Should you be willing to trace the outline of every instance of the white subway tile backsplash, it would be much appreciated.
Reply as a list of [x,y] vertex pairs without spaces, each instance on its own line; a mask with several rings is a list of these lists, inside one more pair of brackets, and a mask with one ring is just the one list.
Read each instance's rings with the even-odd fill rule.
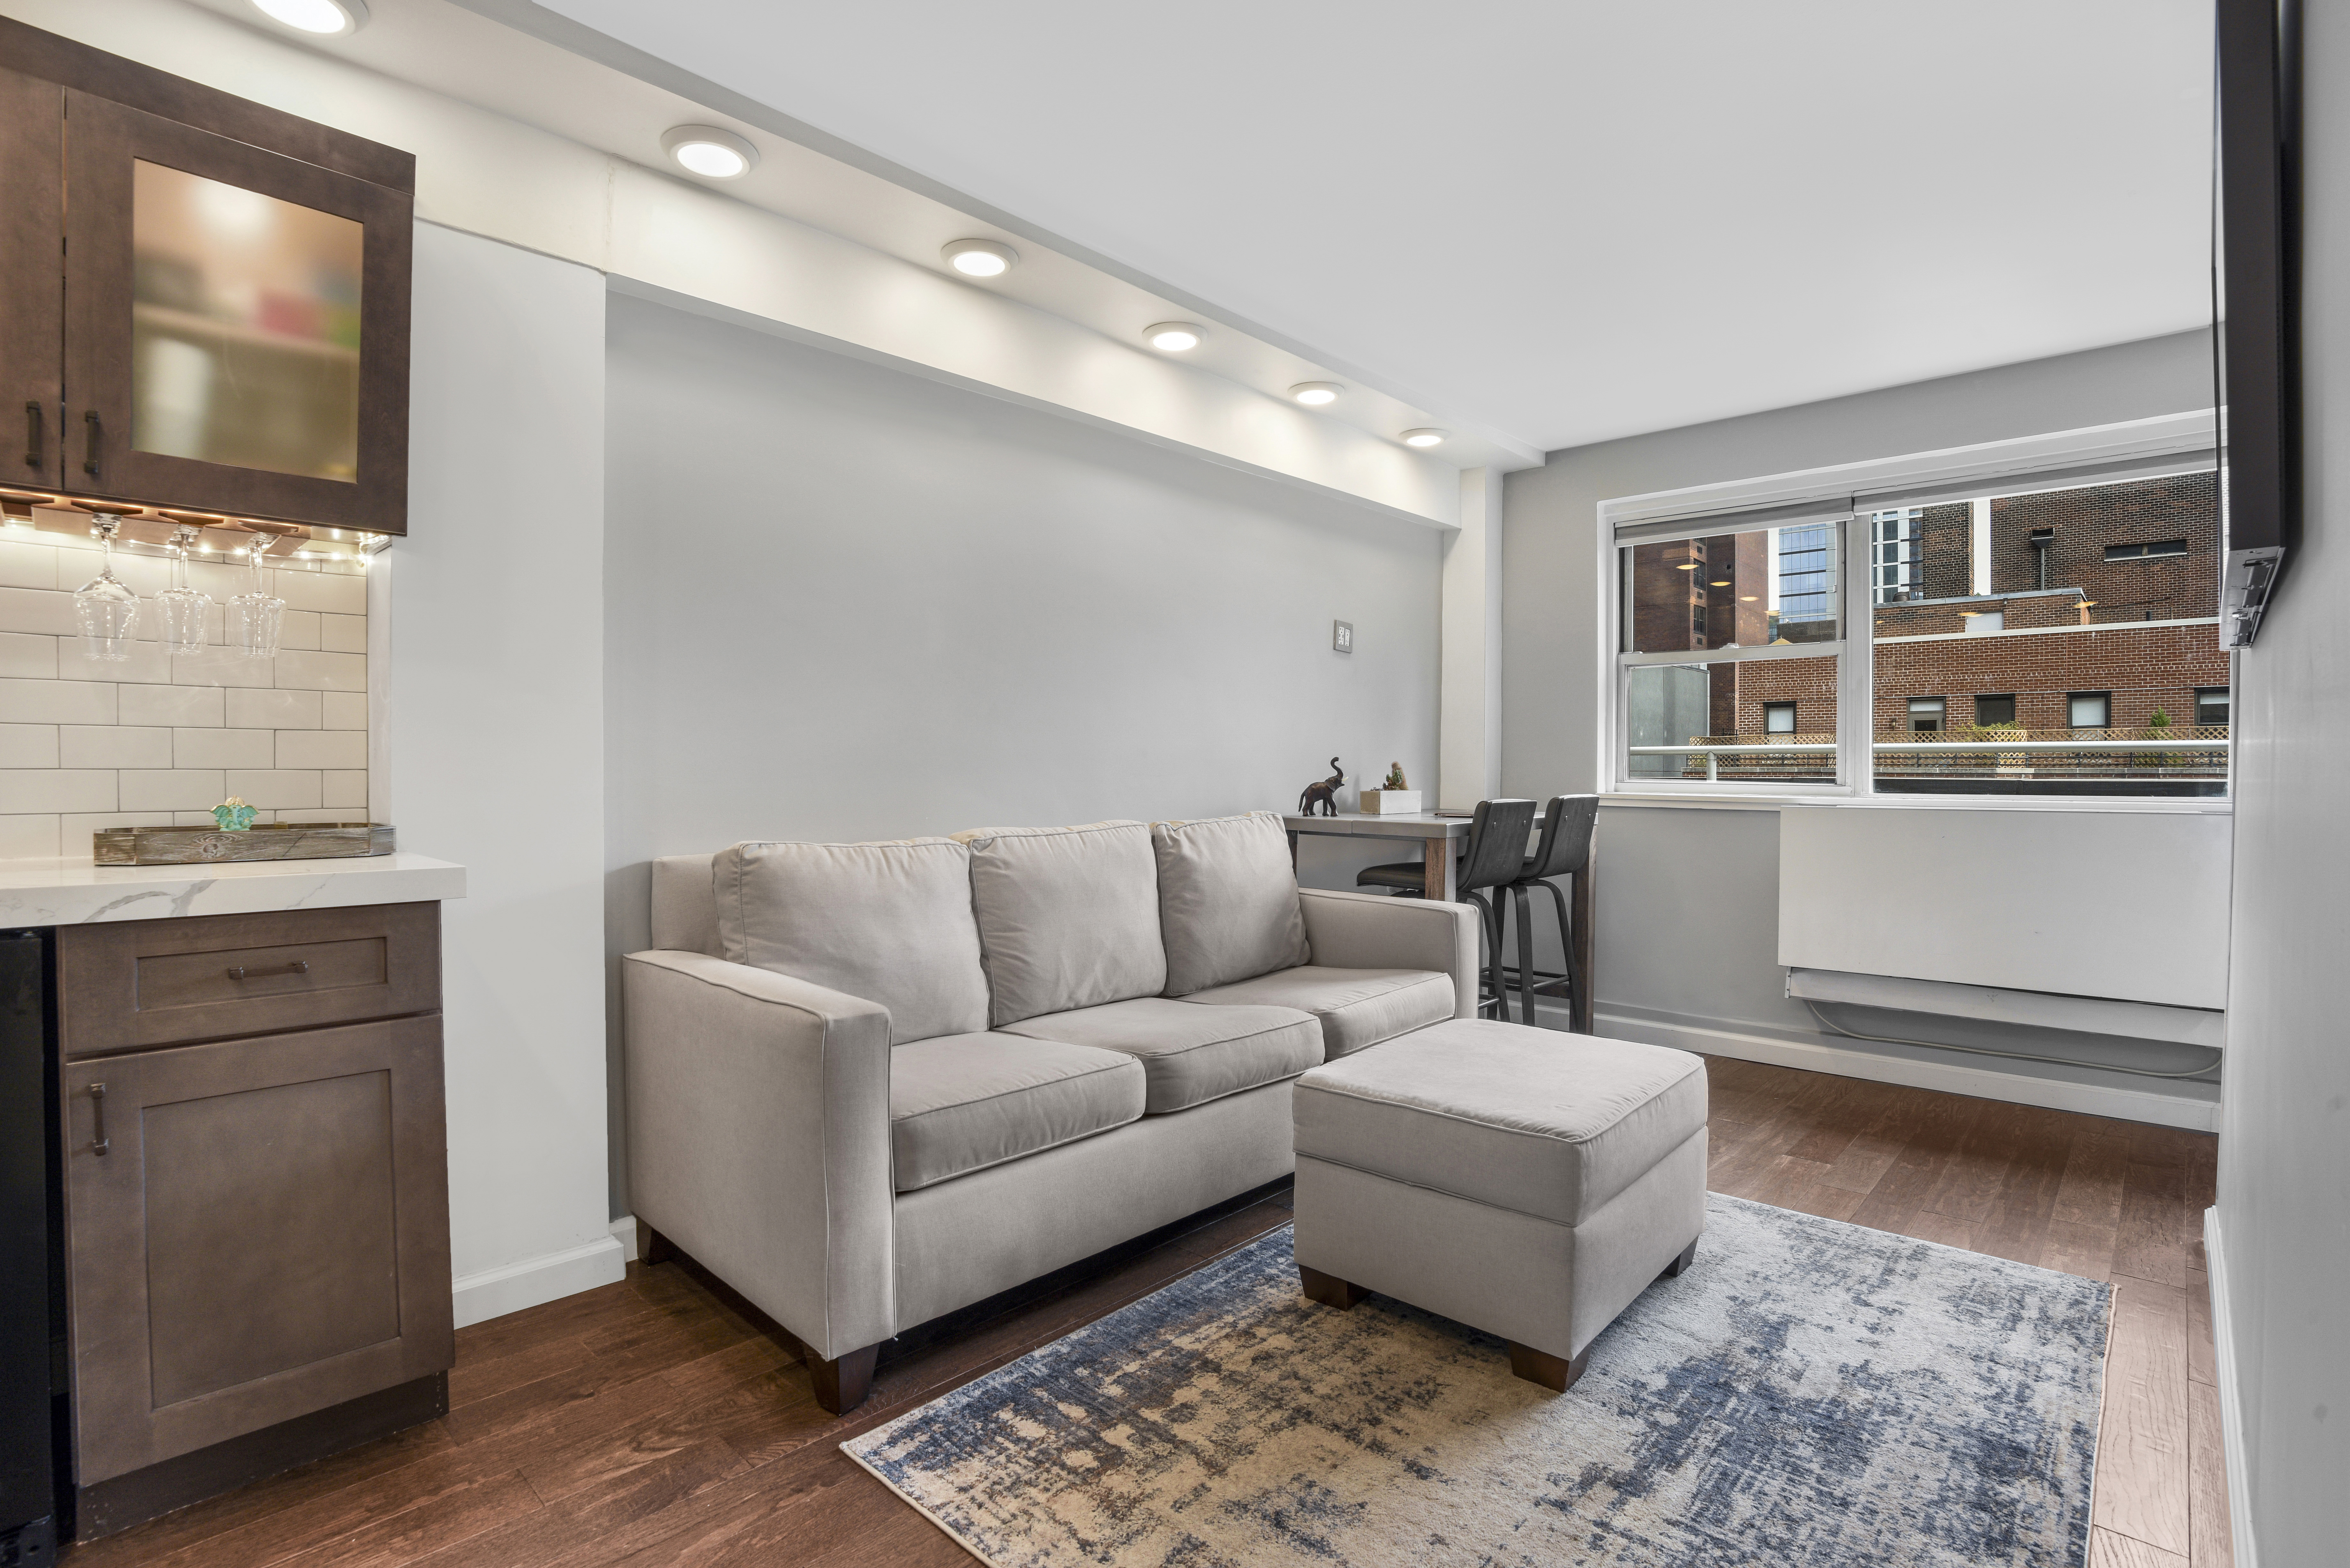
[[301,650],[284,650],[276,658],[276,685],[282,689],[326,690],[364,692],[367,688],[366,655],[362,654]]
[[172,732],[167,729],[140,727],[67,725],[59,730],[59,765],[68,769],[123,768],[171,768],[173,764]]
[[276,761],[274,732],[259,730],[184,728],[174,730],[171,765],[181,768],[270,768]]
[[53,680],[57,677],[57,639],[52,637],[14,633],[0,633],[0,677],[43,680]]
[[276,684],[272,669],[275,659],[240,657],[221,647],[195,656],[176,656],[172,659],[171,680],[172,684],[232,688],[269,688]]
[[367,764],[367,737],[364,732],[309,730],[279,732],[276,735],[276,764],[282,769],[333,768],[363,770]]
[[0,768],[54,768],[59,765],[58,729],[54,725],[0,724]]
[[116,774],[111,770],[0,769],[0,814],[48,813],[112,811],[118,809]]
[[[90,854],[90,834],[109,826],[212,824],[209,807],[234,794],[256,807],[256,820],[364,821],[369,803],[366,588],[365,578],[297,569],[271,569],[268,586],[289,602],[276,659],[240,659],[223,646],[225,600],[252,587],[247,570],[201,559],[188,567],[190,584],[214,597],[204,654],[175,659],[161,647],[152,605],[142,606],[140,633],[121,660],[92,659],[74,618],[70,592],[99,571],[99,552],[75,539],[5,528],[0,538],[0,859]],[[172,579],[169,562],[124,551],[116,556],[115,575],[148,600]]]
[[123,657],[114,659],[100,659],[90,656],[87,640],[78,635],[56,639],[57,677],[68,680],[164,683],[170,680],[170,658],[158,642],[134,640],[119,646]]
[[57,551],[53,546],[7,540],[0,542],[0,586],[36,589],[54,589],[57,587]]
[[70,592],[0,587],[0,631],[59,636],[79,632]]
[[0,722],[107,724],[117,722],[115,685],[0,678]]
[[273,589],[291,608],[358,616],[366,614],[366,582],[363,576],[284,570],[274,575]]
[[224,786],[222,769],[165,769],[158,770],[125,770],[120,774],[120,810],[159,812],[207,809],[232,794],[241,793]]
[[226,726],[235,729],[316,729],[321,727],[321,693],[309,691],[233,690],[226,691]]
[[124,685],[119,688],[119,722],[169,727],[220,728],[224,721],[224,691],[219,689],[148,685]]
[[53,857],[59,854],[58,817],[55,815],[0,815],[0,858]]
[[322,777],[318,770],[229,770],[225,775],[225,793],[240,797],[257,807],[278,809],[318,808],[322,803]]

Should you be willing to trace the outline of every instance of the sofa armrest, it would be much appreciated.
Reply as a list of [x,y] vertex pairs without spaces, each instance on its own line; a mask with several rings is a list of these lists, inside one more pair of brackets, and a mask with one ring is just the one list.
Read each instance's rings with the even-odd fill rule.
[[654,950],[623,959],[624,1058],[630,1199],[635,1216],[669,1237],[828,1360],[878,1343],[895,1334],[893,1193],[889,1127],[889,1016],[883,1006],[784,975],[696,953]]
[[1313,964],[1342,968],[1431,970],[1451,974],[1455,986],[1455,1018],[1477,1016],[1480,949],[1479,916],[1474,907],[1464,903],[1301,888],[1300,899]]

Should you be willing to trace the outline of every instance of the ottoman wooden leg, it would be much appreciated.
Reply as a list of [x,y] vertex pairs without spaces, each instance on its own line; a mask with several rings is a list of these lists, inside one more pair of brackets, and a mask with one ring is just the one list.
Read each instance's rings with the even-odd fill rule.
[[1364,1288],[1301,1264],[1299,1268],[1303,1293],[1314,1301],[1343,1311],[1349,1309],[1370,1293]]
[[639,1220],[639,1259],[648,1268],[672,1260],[678,1253],[673,1244],[648,1223]]
[[1516,1342],[1506,1342],[1514,1376],[1565,1393],[1586,1370],[1591,1354],[1589,1345],[1571,1361],[1533,1348]]
[[1693,1240],[1659,1274],[1659,1279],[1679,1277],[1693,1262],[1697,1242]]

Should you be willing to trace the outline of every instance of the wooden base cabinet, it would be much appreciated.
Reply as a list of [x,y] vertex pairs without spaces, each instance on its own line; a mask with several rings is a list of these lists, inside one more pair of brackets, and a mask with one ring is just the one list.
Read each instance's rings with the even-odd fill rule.
[[[221,1471],[189,1456],[234,1452],[255,1434],[443,1375],[453,1359],[436,905],[223,917],[60,929],[58,957],[76,1480],[85,1496],[154,1493],[169,1508]],[[262,1008],[283,1012],[285,956],[366,942],[365,930],[396,926],[408,935],[386,945],[399,969],[379,993],[431,1008],[394,1017],[94,1055],[76,1050],[75,1022],[123,1013],[90,987],[92,974],[152,970],[192,1000],[179,1012],[223,1023],[187,974],[217,957],[223,984],[277,992]],[[314,1002],[348,1008],[351,985]],[[419,918],[431,917],[434,942],[414,940]],[[319,1456],[285,1457],[277,1443],[269,1468]],[[119,1529],[140,1509],[108,1509]]]

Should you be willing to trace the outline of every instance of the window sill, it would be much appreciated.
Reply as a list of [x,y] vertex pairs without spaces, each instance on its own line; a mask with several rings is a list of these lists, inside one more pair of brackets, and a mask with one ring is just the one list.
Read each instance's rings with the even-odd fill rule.
[[2012,796],[1872,795],[1867,797],[1829,794],[1714,794],[1618,791],[1603,791],[1598,797],[1601,805],[1741,810],[1777,810],[1786,806],[1825,807],[1863,810],[2007,812],[2026,811],[2129,815],[2232,815],[2232,801],[2225,798],[2187,797],[2027,798]]

